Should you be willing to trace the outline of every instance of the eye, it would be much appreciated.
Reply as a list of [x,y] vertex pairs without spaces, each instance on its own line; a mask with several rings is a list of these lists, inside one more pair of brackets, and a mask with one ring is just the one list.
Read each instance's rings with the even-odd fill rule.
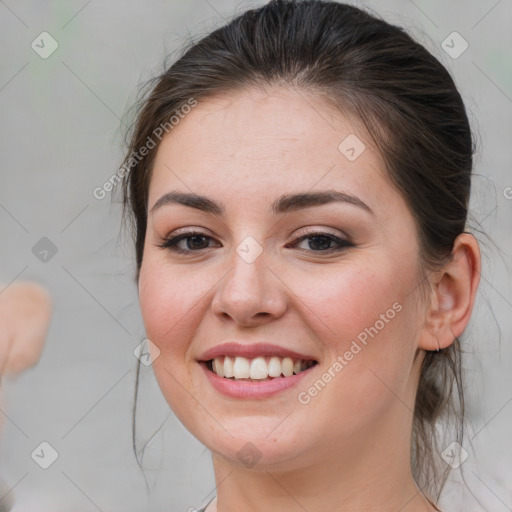
[[[158,246],[176,253],[184,254],[189,253],[198,252],[211,247],[209,243],[215,239],[210,236],[200,231],[188,231],[172,237],[164,239]],[[341,238],[329,233],[321,232],[313,232],[298,237],[293,243],[286,246],[298,246],[302,241],[307,240],[310,248],[305,250],[310,252],[331,253],[341,251],[348,247],[353,247],[354,244],[345,239]]]
[[[307,239],[310,249],[305,249],[313,252],[328,253],[339,252],[348,247],[354,247],[354,244],[345,239],[336,236],[329,233],[321,232],[312,232],[299,237],[291,244],[295,246]],[[330,245],[334,243],[334,247]]]
[[209,241],[214,239],[202,232],[196,231],[188,231],[190,232],[185,232],[176,236],[165,239],[162,243],[158,244],[159,247],[178,253],[185,253],[198,252],[209,247]]

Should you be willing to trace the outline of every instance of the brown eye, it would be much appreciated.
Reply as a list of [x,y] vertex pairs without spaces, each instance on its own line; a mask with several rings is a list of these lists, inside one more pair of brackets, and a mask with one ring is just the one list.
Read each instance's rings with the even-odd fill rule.
[[197,252],[209,248],[209,243],[213,238],[201,232],[186,232],[188,233],[183,233],[177,236],[165,239],[158,247],[164,248],[177,253],[186,253]]
[[330,253],[340,251],[348,247],[353,247],[354,245],[349,241],[327,233],[319,232],[314,233],[310,233],[297,238],[293,243],[293,245],[297,245],[304,240],[308,240],[308,251]]

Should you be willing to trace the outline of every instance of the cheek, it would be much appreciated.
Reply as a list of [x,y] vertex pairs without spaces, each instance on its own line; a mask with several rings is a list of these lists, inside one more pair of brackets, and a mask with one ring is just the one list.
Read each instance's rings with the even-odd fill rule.
[[[193,280],[190,276],[180,275],[164,264],[147,258],[142,264],[139,281],[139,299],[142,316],[147,336],[160,350],[164,354],[169,354],[181,352],[186,348],[187,335],[184,329],[191,317],[190,313],[201,297],[200,292],[195,290]],[[186,280],[186,286],[182,285]]]
[[[418,322],[418,313],[410,294],[415,281],[414,265],[399,266],[383,259],[360,265],[351,265],[334,272],[326,270],[326,276],[313,275],[305,273],[297,282],[296,294],[303,300],[302,315],[327,352],[328,360],[325,365],[334,374],[332,393],[325,393],[318,401],[350,404],[364,418],[364,411],[376,410],[394,397],[388,389],[401,389],[406,385],[415,349],[415,339]],[[369,408],[369,402],[375,405]]]
[[[392,307],[404,297],[399,287],[400,281],[396,279],[392,268],[384,262],[373,263],[367,262],[367,264],[347,266],[335,271],[326,267],[325,273],[305,273],[296,280],[295,292],[307,308],[302,307],[303,314],[307,314],[315,326],[314,330],[318,333],[325,333],[323,341],[327,342],[332,351],[338,353],[347,349],[346,344],[356,338],[364,339],[364,333],[377,322],[378,330],[384,330],[398,315],[399,306]],[[370,268],[378,268],[379,272],[373,272]],[[379,317],[382,313],[384,320]]]
[[178,272],[156,258],[147,257],[141,268],[139,280],[139,302],[147,338],[159,348],[158,356],[152,361],[152,369],[162,393],[169,405],[189,429],[194,425],[187,425],[193,415],[192,410],[194,405],[190,403],[190,395],[184,390],[190,386],[184,383],[190,382],[189,368],[184,364],[193,334],[197,326],[193,325],[201,315],[194,314],[202,296],[201,290],[195,288],[194,279],[185,272]]

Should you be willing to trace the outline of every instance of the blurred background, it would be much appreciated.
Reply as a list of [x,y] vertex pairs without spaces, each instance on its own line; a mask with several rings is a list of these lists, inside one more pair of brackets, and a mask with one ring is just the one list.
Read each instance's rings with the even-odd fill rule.
[[[208,501],[216,492],[209,452],[179,423],[161,395],[150,368],[141,365],[138,423],[138,450],[145,446],[142,473],[133,454],[131,434],[136,362],[134,352],[145,337],[138,305],[134,259],[129,237],[122,233],[120,199],[94,194],[117,170],[123,158],[123,136],[130,119],[127,113],[143,83],[162,70],[164,59],[177,53],[188,38],[201,36],[244,9],[266,3],[228,0],[68,1],[0,0],[0,35],[3,48],[0,69],[0,284],[30,279],[49,289],[54,309],[46,346],[39,364],[16,378],[2,380],[0,474],[15,500],[15,512],[126,511],[185,511]],[[467,459],[462,466],[465,481],[453,470],[440,505],[448,510],[501,512],[512,509],[512,283],[510,266],[512,250],[512,5],[510,0],[451,1],[435,0],[383,0],[352,3],[369,8],[391,22],[403,26],[449,68],[465,101],[477,142],[471,225],[478,228],[484,259],[480,292],[471,323],[463,337],[468,405]]]

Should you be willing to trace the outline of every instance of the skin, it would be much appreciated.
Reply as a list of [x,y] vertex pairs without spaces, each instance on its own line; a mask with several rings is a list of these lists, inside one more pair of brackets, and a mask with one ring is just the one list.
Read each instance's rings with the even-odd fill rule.
[[[436,510],[415,484],[409,467],[412,412],[424,351],[447,347],[462,332],[469,319],[478,282],[480,259],[477,242],[469,233],[460,235],[454,248],[455,259],[441,271],[427,275],[433,289],[425,295],[420,292],[426,283],[418,265],[417,229],[410,210],[385,173],[382,158],[356,120],[345,117],[309,93],[276,87],[264,90],[250,89],[202,100],[163,140],[158,149],[149,188],[149,212],[161,195],[171,191],[200,193],[225,206],[224,218],[179,204],[167,205],[149,214],[139,285],[140,304],[148,338],[154,343],[154,372],[166,400],[187,429],[211,450],[218,494],[207,512],[258,511],[392,511],[411,512]],[[320,362],[300,385],[267,399],[240,400],[225,397],[212,388],[197,361],[202,352],[231,338],[246,343],[265,341],[310,355]],[[306,406],[296,398],[327,371],[339,355],[343,355],[362,331],[371,326],[397,302],[403,307]],[[270,212],[270,204],[282,194],[335,189],[359,197],[374,213],[348,203],[333,203],[277,215]],[[196,228],[209,237],[196,244],[182,240],[179,246],[192,252],[182,255],[158,245],[181,228]],[[310,238],[297,242],[298,235],[320,232],[348,239],[354,245],[329,253]],[[355,161],[349,161],[337,147],[350,134],[355,134],[367,147]],[[247,263],[235,250],[248,235],[257,240],[263,252],[253,263]],[[254,466],[245,465],[236,453],[250,441],[261,458]]]
[[[43,349],[51,318],[52,306],[51,297],[45,288],[35,283],[29,282],[16,282],[8,285],[0,284],[0,378],[13,377],[34,366],[39,360]],[[15,498],[14,491],[0,478],[0,512],[11,510]],[[0,393],[0,411],[5,409],[3,398]],[[4,427],[4,414],[0,414],[0,429]]]
[[0,375],[14,376],[35,365],[41,356],[50,322],[52,305],[50,296],[44,287],[32,282],[20,282],[7,285],[0,285],[0,323],[2,327],[0,331]]

